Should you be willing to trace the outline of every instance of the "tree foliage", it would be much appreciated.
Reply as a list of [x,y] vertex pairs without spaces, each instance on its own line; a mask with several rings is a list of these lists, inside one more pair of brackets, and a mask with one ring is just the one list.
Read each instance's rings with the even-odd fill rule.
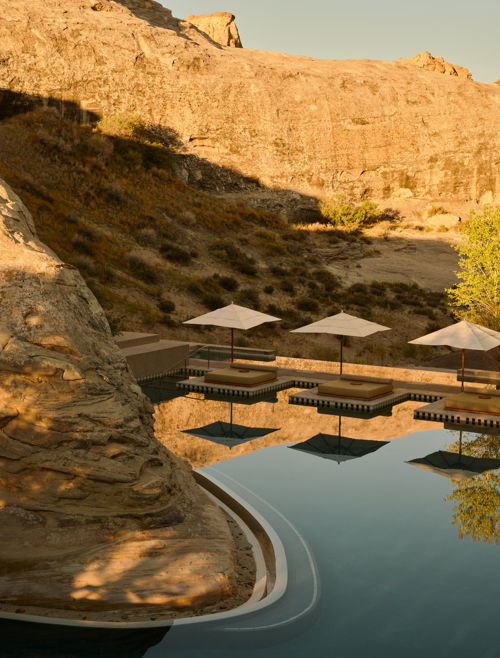
[[[455,490],[446,498],[454,503],[453,524],[458,527],[458,534],[461,539],[468,537],[474,541],[481,541],[487,543],[500,544],[500,470],[496,470],[477,475],[457,484]],[[462,446],[462,453],[475,457],[500,459],[500,442],[498,437],[494,435],[484,435],[464,442]],[[458,442],[449,448],[454,452],[458,452]]]
[[459,253],[459,262],[460,270],[457,274],[459,281],[456,286],[446,291],[452,305],[456,307],[456,314],[461,318],[484,325],[495,330],[500,330],[500,206],[486,206],[481,214],[472,212],[470,219],[462,226],[466,237],[465,243],[455,248]]
[[333,225],[352,231],[356,230],[376,219],[382,214],[376,203],[369,201],[364,201],[357,205],[347,199],[342,195],[338,195],[320,202],[320,210],[323,216],[330,221]]

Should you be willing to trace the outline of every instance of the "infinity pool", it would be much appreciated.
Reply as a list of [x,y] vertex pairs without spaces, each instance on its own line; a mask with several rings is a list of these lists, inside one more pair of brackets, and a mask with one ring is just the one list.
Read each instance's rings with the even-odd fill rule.
[[[462,486],[437,473],[405,463],[441,450],[456,440],[456,434],[441,429],[407,435],[363,456],[339,462],[281,445],[238,457],[208,468],[208,473],[250,500],[276,527],[283,540],[291,572],[290,589],[274,607],[251,622],[181,626],[152,631],[114,632],[32,627],[4,622],[0,628],[7,657],[50,656],[56,658],[107,656],[162,658],[181,658],[237,656],[243,658],[289,657],[388,658],[462,658],[499,658],[498,594],[500,590],[500,555],[498,543],[499,471],[477,476]],[[461,525],[452,525],[455,506],[461,505]],[[280,622],[267,628],[266,616]],[[316,571],[319,588],[311,586]],[[477,541],[472,541],[467,531],[475,533]],[[467,532],[460,540],[460,527]],[[490,437],[493,446],[500,437]]]

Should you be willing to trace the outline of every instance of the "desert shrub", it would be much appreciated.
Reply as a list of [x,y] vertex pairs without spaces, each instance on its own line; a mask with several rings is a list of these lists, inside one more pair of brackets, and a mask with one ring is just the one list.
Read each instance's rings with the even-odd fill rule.
[[149,246],[154,246],[158,243],[158,238],[156,230],[152,228],[143,228],[137,232],[136,239],[138,243],[144,246],[151,247]]
[[242,347],[246,347],[250,346],[250,342],[245,336],[239,335],[237,337],[236,335],[234,342],[236,346]]
[[355,283],[350,286],[347,290],[347,292],[351,295],[359,294],[366,295],[368,294],[368,288],[366,284],[362,283]]
[[225,301],[220,295],[214,294],[206,294],[201,297],[201,301],[205,307],[211,310],[215,310],[222,307],[226,305]]
[[228,276],[222,276],[217,279],[220,286],[224,289],[231,292],[238,290],[239,286],[239,282],[235,278]]
[[289,274],[288,270],[280,266],[273,266],[269,267],[269,270],[274,276],[279,277],[283,277],[288,275]]
[[277,305],[272,303],[266,306],[265,311],[267,313],[274,316],[279,317],[283,315],[285,315],[284,314],[283,310],[278,307]]
[[372,283],[371,281],[369,288],[371,295],[375,296],[376,297],[381,297],[385,296],[386,292],[386,288],[384,283],[383,282],[373,281]]
[[331,289],[335,289],[341,286],[340,279],[333,273],[326,269],[315,269],[311,274],[311,279],[321,284],[326,288]]
[[241,289],[238,295],[238,300],[242,305],[249,306],[256,310],[260,310],[260,299],[258,291],[253,288],[245,288]]
[[163,243],[160,247],[160,252],[163,257],[168,260],[174,262],[181,264],[187,265],[191,263],[192,259],[191,253],[180,247],[174,244],[168,243]]
[[318,290],[319,286],[318,285],[315,281],[308,281],[307,286],[310,290],[314,291]]
[[74,250],[84,255],[89,256],[95,256],[95,250],[93,245],[84,239],[83,239],[76,236],[72,239],[71,243]]
[[175,303],[169,299],[163,299],[159,302],[158,307],[162,312],[167,314],[171,313],[175,311],[176,307]]
[[343,195],[338,195],[320,202],[320,210],[323,216],[335,226],[341,227],[349,231],[359,230],[363,226],[378,219],[381,213],[379,207],[374,202],[368,201],[364,201],[357,205],[350,201]]
[[433,205],[427,209],[426,214],[430,217],[436,215],[444,214],[448,214],[448,210],[441,206]]
[[302,311],[316,313],[319,311],[319,306],[317,302],[313,299],[307,297],[303,297],[298,299],[296,303],[297,308]]
[[83,274],[89,276],[96,276],[96,270],[95,263],[93,259],[83,255],[74,259],[72,264]]
[[263,290],[265,294],[273,294],[275,289],[274,290],[274,286],[270,285],[266,285]]
[[231,243],[223,241],[219,241],[211,245],[211,251],[213,256],[218,259],[229,264],[233,269],[243,274],[254,276],[257,274],[257,268],[254,259],[246,254],[236,246]]
[[88,227],[82,227],[78,229],[77,233],[78,237],[88,242],[96,242],[98,238],[97,234],[90,228]]
[[201,299],[211,296],[222,296],[223,290],[217,280],[212,277],[200,277],[192,280],[187,287],[188,291]]
[[133,275],[145,283],[152,284],[159,283],[161,278],[159,268],[154,264],[143,254],[130,254],[128,258],[128,265]]
[[287,280],[283,280],[280,284],[280,286],[281,290],[287,293],[292,296],[295,296],[296,292],[294,285],[289,281]]
[[63,216],[63,219],[66,224],[73,225],[77,225],[80,221],[78,217],[74,215],[68,213]]
[[122,186],[118,183],[114,182],[109,182],[101,187],[102,191],[106,198],[110,201],[112,201],[120,204],[125,202],[127,198],[126,192]]

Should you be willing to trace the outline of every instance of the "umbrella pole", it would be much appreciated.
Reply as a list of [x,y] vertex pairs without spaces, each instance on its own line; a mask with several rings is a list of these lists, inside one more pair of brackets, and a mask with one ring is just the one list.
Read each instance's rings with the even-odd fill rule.
[[463,393],[464,389],[464,375],[465,355],[465,349],[462,349],[461,358],[461,370],[462,374],[461,383],[461,390]]
[[230,431],[232,435],[233,425],[233,404],[234,403],[230,402]]
[[343,336],[341,336],[340,339],[340,375],[342,375],[343,371]]
[[234,330],[235,329],[231,328],[231,362],[234,362]]

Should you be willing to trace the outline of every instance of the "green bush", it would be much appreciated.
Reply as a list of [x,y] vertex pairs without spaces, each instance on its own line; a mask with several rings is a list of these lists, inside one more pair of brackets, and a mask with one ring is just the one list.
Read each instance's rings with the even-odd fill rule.
[[335,226],[343,228],[349,231],[355,231],[360,229],[361,227],[374,221],[380,217],[381,212],[376,203],[369,201],[364,201],[357,205],[350,201],[343,195],[336,196],[320,202],[320,210],[323,216]]

